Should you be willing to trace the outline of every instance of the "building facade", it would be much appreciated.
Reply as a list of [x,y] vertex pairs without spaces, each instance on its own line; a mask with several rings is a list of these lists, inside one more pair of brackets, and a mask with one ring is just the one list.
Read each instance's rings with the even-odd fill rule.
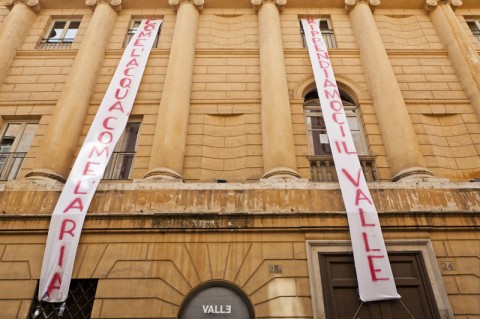
[[[480,318],[480,1],[474,0],[140,0],[0,0],[0,304],[3,318],[448,318]],[[62,305],[39,302],[36,295],[51,214],[128,41],[142,19],[163,19],[161,30],[150,54],[130,118],[88,210],[76,258],[69,298]],[[372,197],[377,208],[397,287],[402,299],[364,303],[359,299],[347,219],[304,35],[301,18],[320,18],[319,26],[326,41],[346,115]]]

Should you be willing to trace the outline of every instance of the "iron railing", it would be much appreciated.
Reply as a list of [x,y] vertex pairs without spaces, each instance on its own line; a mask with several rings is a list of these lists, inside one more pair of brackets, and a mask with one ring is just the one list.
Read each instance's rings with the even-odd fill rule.
[[72,44],[74,40],[74,38],[65,38],[61,39],[43,39],[40,43],[38,47],[39,49],[46,50],[58,50],[58,49],[62,50],[66,49],[70,49]]
[[38,289],[28,315],[28,319],[56,319],[60,318],[65,319],[86,319],[91,318],[91,314],[95,297],[98,281],[97,279],[72,279],[67,299],[62,303],[54,303],[39,301],[37,297]]
[[113,152],[109,162],[105,170],[103,178],[105,180],[124,180],[129,179],[135,157],[135,152]]
[[[311,173],[312,181],[323,182],[338,182],[338,177],[335,168],[335,164],[332,156],[309,156],[308,158],[310,162]],[[369,182],[379,181],[379,179],[375,163],[375,156],[359,156],[360,164],[361,164],[366,181]]]
[[0,155],[0,180],[14,180],[17,176],[19,172],[27,152],[2,152]]

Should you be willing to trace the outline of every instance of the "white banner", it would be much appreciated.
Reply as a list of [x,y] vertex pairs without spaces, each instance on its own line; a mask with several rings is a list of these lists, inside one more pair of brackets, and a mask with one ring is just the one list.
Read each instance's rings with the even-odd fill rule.
[[312,65],[323,116],[325,123],[342,194],[347,214],[351,238],[360,297],[363,302],[401,298],[397,292],[382,233],[377,212],[365,180],[349,127],[332,68],[327,48],[319,27],[320,19],[301,19]]
[[[50,302],[62,302],[67,298],[77,249],[86,213],[113,151],[118,140],[126,126],[150,52],[161,24],[163,20],[143,20],[137,31],[126,48],[84,142],[54,210],[52,214],[43,261],[38,294],[38,299]],[[71,107],[75,107],[73,100]]]

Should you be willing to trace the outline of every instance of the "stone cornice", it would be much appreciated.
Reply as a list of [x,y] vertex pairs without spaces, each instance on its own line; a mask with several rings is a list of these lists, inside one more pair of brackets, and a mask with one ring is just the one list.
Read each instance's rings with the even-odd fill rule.
[[358,2],[359,3],[365,3],[369,5],[372,11],[373,12],[376,6],[380,5],[380,0],[345,0],[345,10],[348,12],[352,10]]
[[276,4],[277,7],[280,12],[282,12],[285,5],[286,5],[287,1],[288,0],[251,0],[251,4],[252,4],[255,11],[255,12],[259,12],[258,11],[264,3],[270,2]]
[[425,11],[430,12],[436,8],[439,4],[447,4],[451,6],[454,11],[457,7],[459,7],[463,4],[461,0],[426,0],[425,6],[424,7]]
[[23,3],[25,4],[35,12],[39,12],[41,10],[41,6],[40,5],[39,0],[0,0],[0,5],[6,6],[7,8],[11,10],[12,7],[17,3]]
[[122,10],[122,6],[121,4],[122,0],[86,0],[85,3],[88,6],[95,8],[97,4],[105,3],[111,5],[111,6],[116,12],[120,12]]
[[191,3],[196,7],[198,11],[202,11],[203,10],[204,0],[169,0],[168,2],[169,4],[175,12],[177,11],[181,4],[186,3]]

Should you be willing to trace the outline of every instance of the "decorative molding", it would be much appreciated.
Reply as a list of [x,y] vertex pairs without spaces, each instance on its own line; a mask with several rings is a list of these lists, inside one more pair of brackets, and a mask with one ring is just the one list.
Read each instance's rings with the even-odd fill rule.
[[456,10],[456,8],[462,6],[463,3],[462,0],[426,0],[426,2],[424,8],[426,12],[430,12],[434,10],[439,4],[446,4],[451,6],[453,10]]
[[0,0],[0,5],[6,6],[10,11],[14,5],[18,3],[22,3],[27,5],[33,11],[37,13],[41,10],[41,6],[39,2],[39,0]]
[[252,3],[255,12],[259,12],[258,11],[264,3],[270,2],[275,4],[280,12],[282,12],[284,7],[287,3],[287,0],[251,0],[251,5]]
[[105,3],[111,5],[111,6],[116,12],[120,12],[122,9],[122,4],[121,6],[122,0],[86,0],[85,3],[86,5],[91,7],[94,9],[98,4]]
[[192,3],[197,9],[200,13],[203,9],[204,3],[206,1],[202,0],[168,0],[169,5],[170,5],[175,12],[177,11],[181,4],[186,3]]
[[349,12],[354,8],[357,3],[365,3],[369,5],[372,11],[373,12],[375,8],[376,7],[380,5],[380,0],[345,0],[345,9],[348,13]]

